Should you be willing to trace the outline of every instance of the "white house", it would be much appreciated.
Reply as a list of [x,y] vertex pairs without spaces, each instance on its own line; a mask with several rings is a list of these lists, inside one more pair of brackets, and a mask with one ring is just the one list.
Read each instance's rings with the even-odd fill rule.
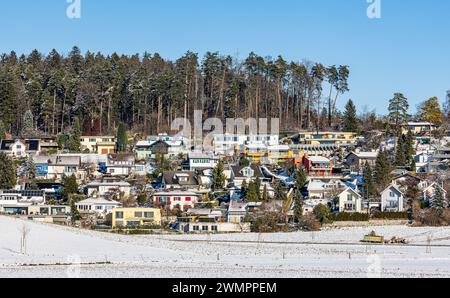
[[339,212],[345,212],[350,213],[355,212],[360,213],[363,211],[362,208],[362,196],[354,190],[350,188],[347,188],[342,192],[338,195],[339,203]]
[[220,155],[233,156],[237,153],[242,153],[245,145],[255,145],[274,146],[279,144],[279,136],[274,134],[275,135],[259,134],[251,134],[247,135],[243,134],[219,134],[214,136],[213,141],[214,152]]
[[50,179],[62,180],[66,176],[70,176],[74,175],[79,180],[84,180],[86,172],[81,169],[81,156],[59,155],[53,155],[49,156],[34,156],[33,158],[36,168],[36,177],[46,179],[52,180]]
[[209,154],[200,152],[190,152],[188,156],[189,168],[190,171],[200,170],[211,169],[215,168],[219,162],[220,158],[217,156],[213,154]]
[[80,212],[83,213],[93,213],[105,215],[111,213],[114,208],[118,208],[122,206],[122,204],[118,202],[111,200],[107,200],[103,198],[90,198],[85,200],[84,200],[77,203],[75,205]]
[[107,173],[111,175],[112,176],[129,176],[133,172],[135,164],[135,157],[131,154],[111,154],[113,155],[108,155],[107,166]]
[[86,187],[88,196],[104,196],[108,194],[121,194],[124,196],[129,196],[131,193],[131,186],[128,182],[120,181],[106,181],[102,182],[93,182],[89,183]]
[[35,155],[39,152],[40,148],[39,143],[40,145],[40,140],[23,140],[17,139],[15,140],[1,140],[0,147],[0,151],[11,157],[16,158],[22,158],[31,155]]
[[384,212],[402,212],[405,210],[404,207],[405,196],[401,190],[396,186],[392,184],[391,183],[381,194],[381,211]]
[[30,206],[44,204],[45,202],[45,192],[42,190],[0,190],[0,212],[15,214],[28,214],[28,209]]

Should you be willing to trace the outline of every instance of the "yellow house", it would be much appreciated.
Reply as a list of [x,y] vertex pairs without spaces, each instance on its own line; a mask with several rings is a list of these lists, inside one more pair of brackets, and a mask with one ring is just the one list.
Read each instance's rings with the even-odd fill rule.
[[81,147],[83,150],[87,150],[90,152],[100,154],[113,154],[115,153],[116,145],[115,137],[113,136],[82,136],[80,142],[81,140]]
[[280,145],[276,146],[269,146],[268,151],[268,158],[270,162],[275,163],[290,160],[292,160],[294,156],[294,152],[292,151],[288,145]]
[[334,145],[349,146],[357,143],[357,134],[350,132],[301,132],[299,135],[300,143],[308,145]]
[[429,134],[436,130],[436,125],[433,124],[428,122],[409,122],[408,124],[403,127],[402,132],[403,134],[407,134],[410,130],[414,135],[418,135]]
[[258,162],[265,158],[268,152],[268,147],[265,145],[260,144],[256,144],[254,145],[246,145],[245,148],[245,156],[254,162]]
[[161,214],[160,209],[154,208],[116,208],[112,210],[112,228],[121,227],[129,227],[151,225],[161,225]]

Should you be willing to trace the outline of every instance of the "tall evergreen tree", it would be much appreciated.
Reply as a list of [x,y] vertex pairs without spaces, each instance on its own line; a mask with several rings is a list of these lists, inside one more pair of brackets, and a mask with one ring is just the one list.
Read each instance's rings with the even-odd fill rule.
[[405,151],[405,139],[403,135],[399,137],[398,138],[397,144],[396,148],[395,163],[396,166],[403,166],[406,164]]
[[295,182],[295,186],[297,190],[301,190],[306,184],[308,179],[305,169],[302,167],[298,167],[295,169],[294,176]]
[[252,179],[249,183],[248,188],[248,190],[246,194],[246,201],[250,201],[252,202],[257,201],[259,200],[258,195],[256,190],[256,186],[254,181]]
[[447,205],[445,196],[443,191],[441,187],[437,186],[435,189],[435,191],[430,203],[431,207],[437,210],[438,210],[441,214],[446,207],[447,209]]
[[225,186],[226,181],[226,177],[224,173],[224,169],[223,164],[221,160],[220,159],[216,167],[213,169],[212,178],[213,185],[212,186],[214,190],[222,190]]
[[391,170],[391,166],[386,152],[384,151],[380,151],[378,156],[376,160],[375,171],[374,175],[376,186],[377,184],[378,191],[382,191],[385,187],[386,188],[390,181],[389,176]]
[[303,216],[303,197],[300,191],[297,191],[296,194],[294,209],[294,218],[296,222],[300,222]]
[[22,132],[22,136],[27,137],[33,136],[32,135],[34,131],[34,119],[33,114],[31,110],[27,110],[24,115],[23,119]]
[[128,139],[125,124],[122,122],[121,122],[118,127],[117,134],[117,142],[118,152],[125,152],[127,148],[128,143]]
[[6,130],[2,120],[0,120],[0,140],[5,139],[6,137]]
[[363,173],[363,184],[362,189],[364,196],[370,198],[376,196],[377,193],[374,181],[374,175],[371,167],[369,163],[367,161],[364,166]]
[[12,189],[16,186],[17,172],[16,167],[14,163],[11,158],[10,158],[5,154],[0,152],[0,189]]
[[410,131],[408,131],[404,145],[406,164],[411,164],[415,157],[416,151],[414,146],[415,142],[415,139],[413,133]]
[[264,202],[268,202],[270,198],[269,197],[267,186],[267,184],[264,185],[261,201],[262,200]]
[[394,127],[397,136],[401,136],[402,126],[406,124],[409,118],[408,110],[409,108],[409,104],[407,98],[401,93],[395,93],[393,98],[389,101],[389,118],[391,123]]
[[349,100],[349,101],[345,107],[343,125],[343,131],[348,132],[357,132],[359,127],[356,108],[352,100]]
[[81,140],[80,142],[81,134],[81,125],[78,117],[76,117],[74,121],[72,132],[68,140],[68,149],[73,152],[79,152],[81,149]]

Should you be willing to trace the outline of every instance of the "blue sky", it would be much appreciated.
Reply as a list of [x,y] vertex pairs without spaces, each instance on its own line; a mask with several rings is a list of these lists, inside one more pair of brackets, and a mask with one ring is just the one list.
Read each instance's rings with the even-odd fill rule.
[[402,92],[411,100],[411,112],[415,112],[417,104],[432,96],[438,96],[442,102],[450,86],[450,0],[381,0],[382,19],[369,19],[366,14],[368,5],[366,0],[131,0],[81,0],[81,20],[72,20],[66,17],[67,0],[3,0],[0,6],[0,52],[14,51],[25,54],[35,48],[46,53],[55,48],[66,54],[74,44],[85,50],[125,54],[159,52],[164,58],[175,59],[190,49],[202,55],[209,50],[244,58],[251,50],[263,56],[276,56],[280,54],[290,60],[301,61],[305,59],[331,65],[347,64],[351,67],[350,91],[341,98],[341,106],[351,97],[362,112],[364,106],[385,114],[388,101],[395,92]]

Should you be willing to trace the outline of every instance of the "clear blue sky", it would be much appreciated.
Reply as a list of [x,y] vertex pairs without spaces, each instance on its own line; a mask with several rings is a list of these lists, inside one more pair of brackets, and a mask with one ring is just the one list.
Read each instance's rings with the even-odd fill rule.
[[190,49],[202,55],[207,51],[218,51],[243,58],[252,50],[263,56],[283,55],[286,59],[300,61],[305,59],[330,65],[348,64],[351,68],[350,92],[341,99],[341,104],[349,98],[353,98],[361,112],[366,104],[369,109],[376,108],[378,113],[385,113],[388,101],[394,92],[402,92],[410,99],[412,113],[418,103],[432,96],[438,96],[442,102],[450,85],[450,0],[382,0],[382,18],[378,20],[369,19],[366,14],[367,0],[103,0],[82,0],[81,20],[71,20],[66,17],[67,0],[3,0],[0,6],[0,52],[14,51],[25,54],[35,48],[47,54],[53,47],[66,54],[73,45],[77,45],[84,51],[117,52],[123,54],[158,52],[165,58],[175,59]]

